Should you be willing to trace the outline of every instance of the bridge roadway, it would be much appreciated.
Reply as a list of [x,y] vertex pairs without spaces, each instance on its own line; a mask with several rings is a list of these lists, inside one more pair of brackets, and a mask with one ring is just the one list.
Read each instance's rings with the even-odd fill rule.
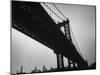
[[68,58],[73,61],[77,63],[79,68],[82,69],[86,68],[87,67],[87,63],[86,62],[82,57],[77,51],[75,47],[72,42],[70,42],[60,30],[60,28],[52,19],[47,13],[41,5],[40,3],[36,2],[28,2],[16,1],[12,1],[12,27],[27,35],[32,38],[36,40],[50,48],[55,52],[53,53],[59,53],[67,58]]

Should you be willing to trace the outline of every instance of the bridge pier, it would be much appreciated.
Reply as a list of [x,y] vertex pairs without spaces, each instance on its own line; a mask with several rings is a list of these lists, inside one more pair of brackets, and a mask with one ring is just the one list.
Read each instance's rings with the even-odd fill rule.
[[64,69],[64,63],[63,56],[60,54],[56,54],[57,58],[57,69],[60,70]]

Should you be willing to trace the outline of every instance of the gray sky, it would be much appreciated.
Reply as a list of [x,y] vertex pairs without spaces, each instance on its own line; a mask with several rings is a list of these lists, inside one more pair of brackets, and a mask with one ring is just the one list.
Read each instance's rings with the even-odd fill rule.
[[[27,36],[20,32],[12,28],[12,72],[14,73],[18,70],[19,70],[21,65],[23,65],[24,71],[29,72],[33,69],[34,69],[35,64],[39,70],[40,69],[41,69],[44,64],[48,69],[51,67],[57,67],[56,64],[57,66],[56,60],[56,56],[51,49],[43,45]],[[90,65],[95,62],[95,7],[93,6],[86,6],[74,5],[56,4],[56,5],[63,14],[68,18],[69,18],[71,27],[74,34],[76,40],[78,44],[83,57],[83,58],[87,60],[89,65]],[[57,18],[53,13],[52,15],[52,12],[48,10],[44,7],[50,14],[53,18],[53,19],[57,21],[62,21]],[[52,5],[49,5],[55,12],[61,16],[54,8]],[[65,60],[68,60],[64,58],[66,63],[65,65],[67,65],[67,61]],[[62,30],[63,32],[63,29]],[[73,37],[72,38],[73,40]]]

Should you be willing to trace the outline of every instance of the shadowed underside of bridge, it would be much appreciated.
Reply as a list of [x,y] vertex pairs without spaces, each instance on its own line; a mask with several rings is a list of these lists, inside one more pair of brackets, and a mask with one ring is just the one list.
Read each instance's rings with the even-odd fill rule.
[[67,58],[68,58],[73,61],[77,63],[79,68],[82,69],[87,65],[83,58],[82,57],[77,51],[75,47],[66,37],[61,31],[59,26],[57,26],[57,25],[47,13],[41,5],[40,3],[34,2],[24,2],[16,1],[12,1],[12,27],[27,35],[32,38],[36,40],[50,48],[55,52],[53,53],[59,53]]

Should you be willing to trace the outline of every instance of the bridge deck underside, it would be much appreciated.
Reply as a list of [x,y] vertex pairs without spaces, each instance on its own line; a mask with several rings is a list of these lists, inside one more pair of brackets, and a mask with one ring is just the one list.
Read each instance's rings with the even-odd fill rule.
[[[40,4],[41,3],[35,3],[37,2],[32,3],[28,2],[19,2],[13,1],[12,4],[12,27],[18,30],[32,38],[36,40],[50,48],[56,53],[59,53],[67,58],[68,58],[75,62],[79,65],[82,66],[84,63],[84,59],[80,56],[75,47],[65,36],[60,30],[60,29],[54,22],[44,9]],[[23,4],[27,6],[28,7],[30,7],[30,11],[23,8]]]

